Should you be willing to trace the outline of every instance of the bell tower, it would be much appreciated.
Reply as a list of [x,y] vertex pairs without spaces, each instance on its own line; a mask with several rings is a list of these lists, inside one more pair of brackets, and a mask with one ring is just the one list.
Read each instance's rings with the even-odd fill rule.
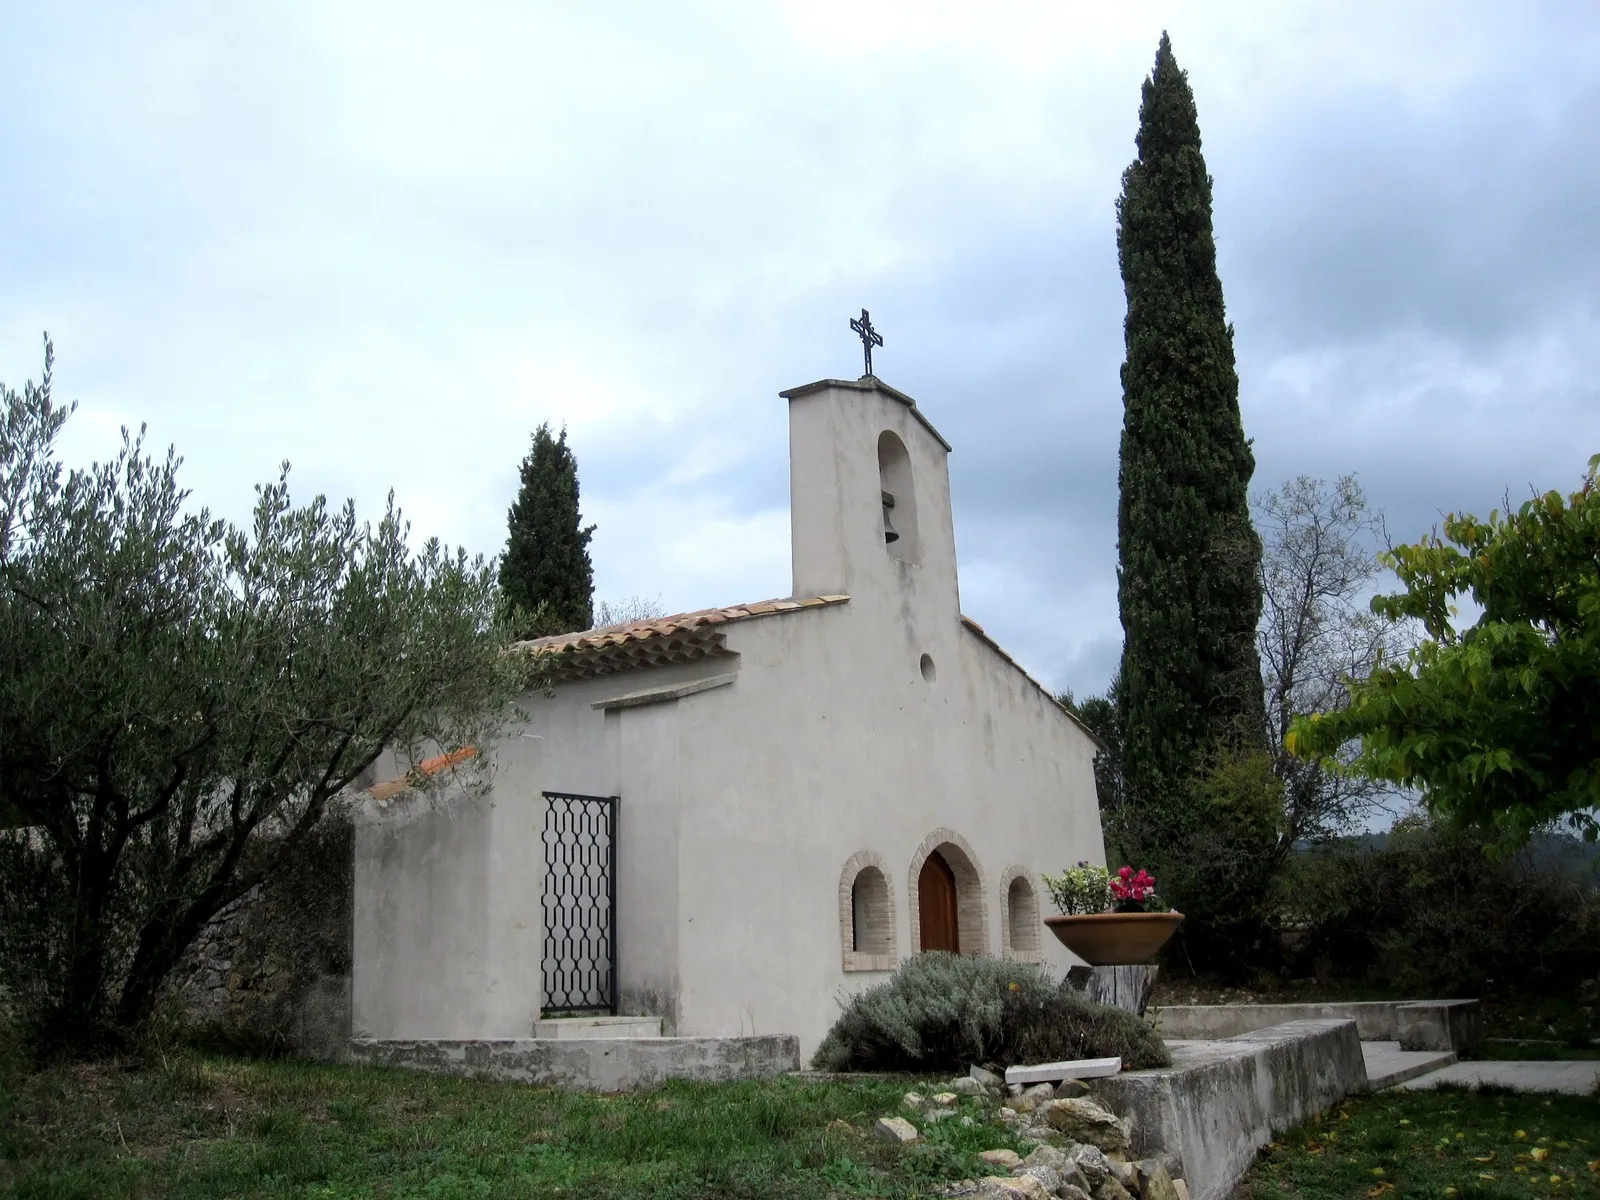
[[793,595],[797,598],[834,594],[850,594],[853,603],[930,606],[960,616],[947,460],[950,448],[910,397],[869,375],[853,381],[826,379],[780,393],[789,402]]

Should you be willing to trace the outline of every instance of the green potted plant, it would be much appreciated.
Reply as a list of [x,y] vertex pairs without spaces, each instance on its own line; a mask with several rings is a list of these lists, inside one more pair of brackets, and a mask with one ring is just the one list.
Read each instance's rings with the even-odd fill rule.
[[1061,914],[1044,920],[1059,941],[1090,966],[1144,963],[1161,948],[1184,918],[1158,897],[1155,879],[1144,870],[1123,865],[1114,876],[1107,869],[1082,862],[1059,876],[1041,876]]

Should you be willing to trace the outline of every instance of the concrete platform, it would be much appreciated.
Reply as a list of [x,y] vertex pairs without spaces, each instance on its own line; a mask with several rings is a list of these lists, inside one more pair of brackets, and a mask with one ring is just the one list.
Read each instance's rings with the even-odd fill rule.
[[1129,1072],[1092,1082],[1092,1091],[1131,1120],[1133,1158],[1170,1154],[1178,1157],[1193,1200],[1224,1200],[1251,1165],[1258,1150],[1279,1133],[1367,1088],[1367,1076],[1356,1024],[1352,1019],[1295,1021],[1225,1039],[1167,1041],[1175,1062],[1170,1068]]
[[1365,1041],[1361,1046],[1370,1087],[1374,1090],[1385,1089],[1455,1063],[1458,1059],[1454,1051],[1411,1051],[1403,1049],[1398,1041]]
[[1204,1039],[1227,1038],[1291,1021],[1341,1019],[1355,1020],[1361,1041],[1395,1041],[1405,1050],[1452,1050],[1458,1053],[1479,1037],[1478,1001],[1462,999],[1272,1004],[1178,1005],[1152,1007],[1149,1011],[1164,1039]]
[[1600,1061],[1483,1061],[1459,1062],[1398,1084],[1399,1090],[1424,1090],[1447,1084],[1468,1087],[1483,1085],[1503,1087],[1522,1092],[1551,1092],[1578,1095],[1592,1095],[1600,1085]]
[[354,1062],[602,1092],[614,1092],[654,1086],[668,1079],[722,1082],[783,1074],[799,1068],[798,1039],[792,1035],[714,1038],[621,1037],[475,1040],[351,1040],[351,1057]]
[[535,1022],[534,1039],[659,1038],[662,1033],[661,1017],[641,1016],[576,1016],[577,1017],[542,1018]]

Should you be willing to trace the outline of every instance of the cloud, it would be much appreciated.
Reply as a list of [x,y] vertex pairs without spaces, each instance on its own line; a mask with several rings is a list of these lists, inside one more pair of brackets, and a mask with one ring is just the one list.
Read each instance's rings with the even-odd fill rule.
[[1194,83],[1216,194],[1216,229],[1259,485],[1357,471],[1398,537],[1415,537],[1449,508],[1486,508],[1529,487],[1572,486],[1600,439],[1597,374],[1594,87],[1600,19],[1579,6],[1260,5],[861,4],[288,5],[266,16],[231,6],[62,4],[0,13],[0,152],[13,167],[0,199],[0,380],[37,374],[39,330],[57,337],[59,392],[84,402],[67,444],[75,456],[109,453],[119,424],[149,421],[154,442],[177,442],[197,496],[235,518],[286,457],[298,490],[353,496],[371,514],[393,487],[416,530],[493,554],[531,428],[565,423],[579,458],[601,596],[648,595],[682,609],[788,591],[785,387],[860,371],[845,319],[865,304],[886,334],[878,373],[913,396],[950,441],[964,607],[1040,677],[1083,694],[1103,686],[1118,657],[1114,522],[1123,309],[1112,208],[1136,127],[1139,84],[1165,27]]

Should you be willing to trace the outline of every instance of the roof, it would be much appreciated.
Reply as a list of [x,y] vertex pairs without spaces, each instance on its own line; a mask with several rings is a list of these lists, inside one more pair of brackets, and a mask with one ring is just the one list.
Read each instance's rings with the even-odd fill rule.
[[468,745],[458,750],[424,759],[406,774],[374,785],[365,790],[377,800],[385,800],[420,783],[424,779],[476,757],[479,752],[476,746]]
[[856,380],[825,379],[780,392],[780,397],[790,401],[816,392],[834,388],[861,391],[877,391],[909,407],[912,416],[941,444],[947,453],[953,450],[949,442],[944,439],[918,407],[912,397],[884,383],[873,375],[865,375]]
[[1045,695],[1048,699],[1065,713],[1094,743],[1102,751],[1108,749],[1102,739],[1062,702],[1044,684],[1034,677],[990,636],[978,622],[963,614],[961,618],[962,624]]
[[589,630],[555,635],[514,644],[512,649],[534,657],[557,656],[553,664],[555,681],[563,681],[602,676],[642,667],[678,664],[729,655],[722,626],[739,621],[834,606],[848,602],[847,595],[830,595],[800,599],[778,599],[635,621]]
[[[605,676],[643,667],[677,664],[730,655],[721,627],[738,621],[834,606],[848,602],[847,595],[829,595],[802,599],[774,599],[756,603],[646,619],[515,643],[511,649],[534,656],[557,655],[553,676],[557,682]],[[962,614],[961,623],[1049,699],[1102,749],[1101,739],[995,641],[975,620]]]

